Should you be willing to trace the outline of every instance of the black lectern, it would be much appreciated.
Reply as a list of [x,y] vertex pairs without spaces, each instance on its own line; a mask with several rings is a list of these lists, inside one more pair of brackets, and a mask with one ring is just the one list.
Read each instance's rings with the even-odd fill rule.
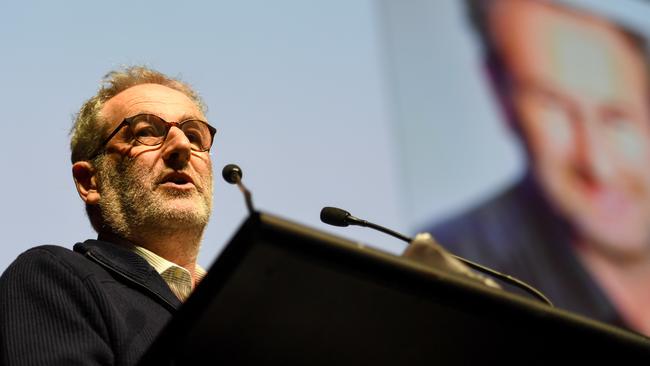
[[213,265],[206,277],[162,333],[143,359],[143,364],[168,365],[192,364],[263,365],[413,365],[498,363],[545,364],[575,360],[582,362],[611,360],[650,360],[650,343],[647,338],[576,315],[549,307],[533,300],[482,286],[448,273],[416,264],[404,259],[270,215],[257,213],[249,217]]

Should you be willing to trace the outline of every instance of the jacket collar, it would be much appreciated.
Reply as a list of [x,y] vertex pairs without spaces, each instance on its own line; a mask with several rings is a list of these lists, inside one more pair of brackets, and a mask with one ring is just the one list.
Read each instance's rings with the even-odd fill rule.
[[87,240],[82,243],[78,243],[74,246],[74,250],[82,254],[115,274],[123,280],[132,282],[132,284],[139,286],[144,289],[147,294],[165,306],[171,311],[178,309],[181,304],[180,300],[175,296],[165,281],[145,259],[128,249],[129,243],[125,241],[120,242],[114,238],[109,242],[100,237],[98,240]]

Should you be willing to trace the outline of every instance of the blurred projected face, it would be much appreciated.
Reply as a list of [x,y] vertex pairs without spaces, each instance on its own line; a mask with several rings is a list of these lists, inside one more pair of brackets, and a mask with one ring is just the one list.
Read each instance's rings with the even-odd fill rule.
[[647,75],[641,51],[612,25],[601,20],[535,1],[498,0],[490,14],[491,29],[513,78],[512,99],[519,117],[520,128],[530,151],[534,173],[555,208],[570,221],[582,239],[618,256],[631,256],[650,247],[650,125]]

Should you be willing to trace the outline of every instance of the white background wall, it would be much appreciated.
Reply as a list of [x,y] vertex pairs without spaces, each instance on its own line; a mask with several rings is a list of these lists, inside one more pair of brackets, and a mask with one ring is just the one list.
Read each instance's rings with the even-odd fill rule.
[[[102,74],[123,64],[146,64],[192,83],[201,93],[210,107],[208,118],[219,130],[214,146],[215,211],[205,237],[200,263],[208,266],[247,214],[238,190],[219,179],[221,168],[230,161],[240,164],[259,208],[397,253],[404,247],[396,240],[358,228],[336,229],[320,223],[318,217],[322,205],[340,205],[358,216],[407,232],[427,221],[453,212],[510,181],[522,169],[517,149],[502,126],[483,83],[477,49],[463,19],[459,0],[296,0],[186,1],[154,0],[104,2],[74,0],[63,2],[27,0],[0,2],[0,115],[2,119],[0,157],[2,164],[0,184],[0,271],[28,247],[50,243],[71,247],[75,242],[95,237],[73,185],[70,170],[68,136],[73,114],[97,89]],[[650,15],[648,2],[637,0],[565,0],[570,3],[593,7],[648,30]]]
[[[178,75],[195,86],[209,105],[208,119],[219,129],[213,154],[215,174],[215,210],[205,237],[200,262],[208,266],[246,215],[240,192],[220,179],[221,167],[232,161],[243,166],[245,179],[259,208],[326,230],[338,230],[319,223],[319,209],[325,205],[341,205],[354,213],[402,230],[406,228],[398,207],[393,147],[387,117],[386,98],[375,4],[370,0],[189,1],[123,1],[99,2],[74,0],[63,3],[47,1],[4,1],[0,3],[0,105],[2,120],[0,154],[3,164],[0,182],[2,243],[0,247],[0,272],[21,252],[32,246],[51,243],[71,247],[75,242],[95,237],[73,185],[70,170],[68,134],[74,112],[97,90],[99,80],[107,71],[123,64],[147,64],[171,75]],[[376,234],[353,228],[335,232],[395,251],[402,250],[401,242]]]

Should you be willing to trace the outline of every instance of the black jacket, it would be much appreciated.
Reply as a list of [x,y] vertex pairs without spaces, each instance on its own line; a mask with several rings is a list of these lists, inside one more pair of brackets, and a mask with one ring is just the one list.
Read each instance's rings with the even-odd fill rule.
[[621,327],[627,327],[611,302],[578,258],[571,245],[570,239],[573,234],[571,227],[560,215],[556,214],[531,176],[527,175],[524,179],[512,187],[478,206],[440,224],[427,228],[441,244],[453,253],[516,277],[530,284],[544,293],[557,307]]
[[28,250],[16,259],[0,278],[0,364],[5,365],[135,365],[175,311],[181,304],[158,273],[140,256],[118,245],[98,240],[88,240],[74,245],[74,251],[56,246],[41,246]]

